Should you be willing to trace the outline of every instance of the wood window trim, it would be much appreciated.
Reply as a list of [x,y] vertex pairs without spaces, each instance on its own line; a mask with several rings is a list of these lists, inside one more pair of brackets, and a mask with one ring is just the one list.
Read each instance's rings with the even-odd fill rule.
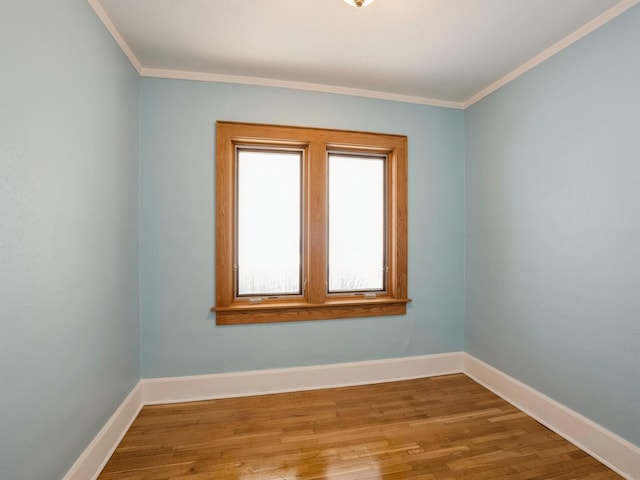
[[[216,127],[216,304],[211,310],[215,312],[217,325],[279,322],[363,317],[406,314],[407,294],[407,222],[408,206],[407,183],[407,136],[327,129],[256,124],[218,121]],[[248,299],[234,297],[235,149],[236,145],[271,146],[276,147],[293,146],[304,150],[303,183],[312,187],[303,189],[302,259],[303,294],[299,296],[264,299],[259,303],[249,303]],[[328,150],[363,153],[380,153],[388,155],[387,178],[387,208],[388,276],[386,293],[372,298],[362,296],[327,294],[327,189],[326,180]]]

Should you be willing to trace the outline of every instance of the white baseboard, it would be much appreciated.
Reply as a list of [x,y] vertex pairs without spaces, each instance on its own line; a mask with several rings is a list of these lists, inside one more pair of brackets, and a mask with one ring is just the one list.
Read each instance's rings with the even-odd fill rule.
[[315,366],[266,370],[181,377],[146,379],[141,380],[145,404],[171,403],[278,393],[378,383],[462,372],[463,352],[452,353],[389,359]]
[[640,480],[640,448],[634,445],[585,417],[528,386],[470,355],[464,353],[463,372],[470,377],[586,452],[625,478],[632,480]]
[[144,405],[140,381],[122,403],[63,478],[63,480],[95,480],[98,476]]
[[463,352],[424,356],[295,368],[154,379],[142,379],[135,387],[66,474],[62,480],[95,480],[111,456],[144,405],[158,404],[255,395],[377,383],[462,372]]
[[63,480],[95,480],[139,412],[144,405],[193,401],[340,387],[396,381],[462,372],[565,438],[629,480],[640,480],[640,448],[630,443],[599,425],[470,355],[462,352],[316,366],[181,377],[142,379],[75,463]]

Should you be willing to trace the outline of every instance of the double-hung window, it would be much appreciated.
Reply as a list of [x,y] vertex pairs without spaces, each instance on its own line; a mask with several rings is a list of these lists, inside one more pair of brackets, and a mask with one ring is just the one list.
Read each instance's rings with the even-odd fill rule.
[[406,314],[407,296],[407,140],[405,136],[309,128],[218,122],[216,158],[216,305],[213,309],[218,324],[254,323],[342,318]]

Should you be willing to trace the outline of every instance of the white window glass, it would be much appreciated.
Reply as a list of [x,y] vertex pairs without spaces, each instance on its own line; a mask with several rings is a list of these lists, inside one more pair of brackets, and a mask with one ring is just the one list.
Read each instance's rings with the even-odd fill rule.
[[329,293],[350,292],[382,291],[386,289],[385,274],[385,220],[385,171],[386,157],[374,156],[362,156],[331,153],[329,157],[329,267]]
[[236,295],[242,296],[301,294],[301,151],[291,151],[250,150],[238,148],[237,153],[237,224]]

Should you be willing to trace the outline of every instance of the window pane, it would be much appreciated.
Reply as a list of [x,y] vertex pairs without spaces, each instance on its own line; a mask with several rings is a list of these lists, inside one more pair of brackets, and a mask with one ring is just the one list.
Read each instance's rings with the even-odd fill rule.
[[239,148],[237,156],[237,288],[237,296],[293,294],[301,294],[301,152],[243,150]]
[[329,154],[329,292],[366,291],[380,291],[385,289],[385,158]]

